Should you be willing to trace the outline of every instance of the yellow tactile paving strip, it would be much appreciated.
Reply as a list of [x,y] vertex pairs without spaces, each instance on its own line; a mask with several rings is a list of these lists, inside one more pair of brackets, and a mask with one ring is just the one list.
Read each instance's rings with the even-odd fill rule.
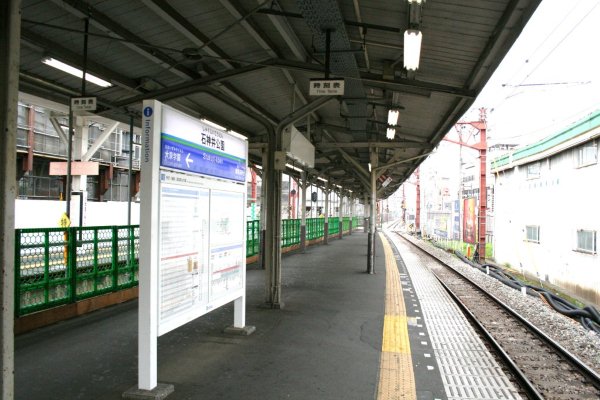
[[406,316],[406,312],[400,278],[393,251],[385,237],[380,234],[384,249],[386,270],[386,295],[382,350],[377,400],[392,400],[396,399],[409,400],[417,398]]

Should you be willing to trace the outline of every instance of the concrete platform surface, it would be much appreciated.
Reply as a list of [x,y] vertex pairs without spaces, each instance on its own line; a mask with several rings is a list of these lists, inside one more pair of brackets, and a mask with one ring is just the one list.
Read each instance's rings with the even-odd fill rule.
[[[331,240],[328,245],[311,246],[304,252],[284,256],[282,264],[282,296],[285,307],[279,311],[263,307],[265,286],[264,271],[250,265],[247,274],[247,324],[255,326],[257,330],[250,336],[226,334],[223,330],[233,322],[233,305],[227,305],[158,338],[158,382],[174,385],[174,391],[167,400],[288,399],[308,400],[313,399],[373,399],[376,391],[381,350],[385,294],[385,281],[383,249],[377,240],[376,275],[366,275],[367,234],[355,233],[340,240]],[[120,399],[123,393],[137,383],[137,301],[132,301],[18,336],[15,342],[15,387],[17,400]]]

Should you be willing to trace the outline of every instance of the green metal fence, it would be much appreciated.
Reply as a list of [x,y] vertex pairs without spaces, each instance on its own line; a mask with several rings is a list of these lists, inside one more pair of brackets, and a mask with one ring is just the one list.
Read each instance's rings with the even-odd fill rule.
[[339,234],[339,217],[329,217],[328,220],[328,235],[335,235]]
[[352,228],[355,229],[359,227],[360,220],[363,219],[357,216],[353,216],[355,217],[352,217]]
[[282,221],[282,247],[289,247],[296,244],[300,244],[300,229],[301,219],[286,219]]
[[324,235],[324,218],[306,218],[306,236],[307,240],[311,240],[323,237]]
[[[112,226],[28,229],[15,229],[15,315],[19,316],[137,285],[139,264],[139,225]],[[282,247],[288,247],[300,243],[300,219],[282,220]],[[247,257],[258,254],[260,249],[260,221],[247,221]],[[307,226],[307,241],[324,237],[324,218],[307,218],[306,222]],[[339,218],[333,216],[329,221],[329,234],[339,234]],[[349,223],[349,217],[344,217],[344,231]],[[353,225],[358,226],[358,217],[353,217]]]
[[139,225],[128,226],[55,228],[35,229],[17,229],[15,240],[15,316],[22,315],[137,285],[138,279]]
[[259,253],[260,247],[260,220],[253,220],[247,222],[246,257],[250,257],[255,255]]
[[342,224],[342,228],[344,232],[345,232],[350,230],[351,218],[352,217],[343,217]]

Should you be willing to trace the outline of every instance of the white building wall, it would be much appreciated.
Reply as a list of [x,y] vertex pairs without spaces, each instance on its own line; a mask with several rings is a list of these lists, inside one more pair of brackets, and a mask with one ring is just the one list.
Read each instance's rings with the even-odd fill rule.
[[[575,251],[577,234],[577,229],[600,231],[600,212],[598,208],[598,182],[600,182],[600,166],[596,164],[580,168],[576,167],[575,159],[576,149],[570,149],[541,161],[540,178],[527,179],[527,165],[522,165],[496,174],[496,198],[495,245],[496,261],[500,263],[509,263],[512,267],[523,270],[540,278],[565,289],[596,304],[600,304],[600,259],[597,254],[591,254]],[[525,241],[527,225],[540,225],[540,243]]]
[[[63,201],[41,200],[25,200],[17,199],[15,202],[15,228],[19,229],[26,228],[58,228],[60,219],[66,208],[66,203]],[[84,226],[96,226],[127,225],[127,202],[88,202],[85,217]],[[71,207],[71,226],[79,226],[79,204],[77,200],[73,200]],[[139,224],[139,203],[132,203],[131,219],[131,223],[135,225]]]

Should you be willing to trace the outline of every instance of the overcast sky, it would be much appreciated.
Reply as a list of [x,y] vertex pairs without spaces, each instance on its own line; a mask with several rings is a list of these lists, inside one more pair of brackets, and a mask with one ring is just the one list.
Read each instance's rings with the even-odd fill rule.
[[476,120],[479,114],[477,110],[481,107],[488,108],[488,133],[491,144],[499,142],[523,144],[531,143],[556,132],[600,108],[600,0],[543,0],[523,31],[474,104],[463,120]]

